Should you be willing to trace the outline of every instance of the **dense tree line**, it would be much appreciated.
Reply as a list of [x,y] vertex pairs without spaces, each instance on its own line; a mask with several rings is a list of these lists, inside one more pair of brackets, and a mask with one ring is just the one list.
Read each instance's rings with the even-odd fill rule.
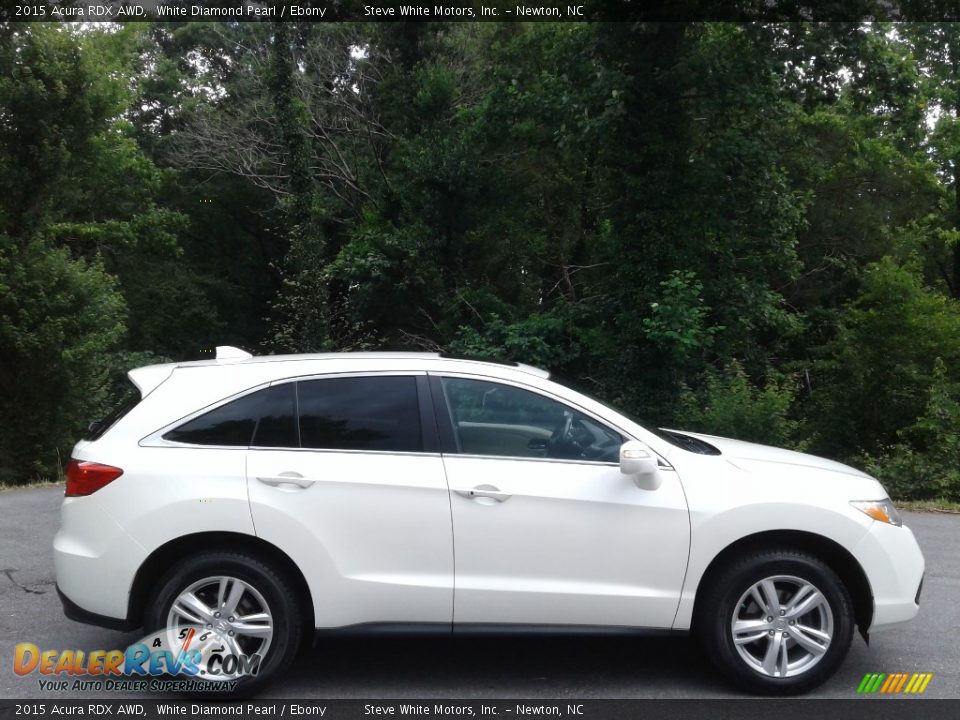
[[183,23],[89,29],[42,25],[0,26],[0,480],[14,483],[52,475],[81,427],[114,401],[126,368],[155,360],[196,358],[215,344],[235,344],[260,352],[390,349],[442,349],[543,365],[649,423],[696,429],[817,452],[870,469],[900,498],[960,498],[960,30],[949,24],[436,24],[284,25]]

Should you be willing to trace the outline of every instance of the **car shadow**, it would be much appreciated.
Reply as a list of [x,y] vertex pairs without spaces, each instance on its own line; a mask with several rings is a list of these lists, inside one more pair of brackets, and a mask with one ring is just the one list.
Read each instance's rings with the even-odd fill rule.
[[263,695],[282,697],[367,698],[442,697],[591,698],[642,697],[735,696],[688,637],[608,637],[428,636],[424,637],[319,637],[313,647],[303,649],[286,678],[278,678]]

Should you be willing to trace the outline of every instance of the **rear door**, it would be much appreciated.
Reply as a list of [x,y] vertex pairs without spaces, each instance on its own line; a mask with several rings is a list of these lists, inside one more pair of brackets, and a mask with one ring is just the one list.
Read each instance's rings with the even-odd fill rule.
[[452,530],[448,491],[423,373],[367,374],[318,377],[276,384],[247,456],[247,475],[252,515],[257,534],[287,551],[306,576],[314,598],[317,627],[333,627],[372,622],[452,622],[453,583]]

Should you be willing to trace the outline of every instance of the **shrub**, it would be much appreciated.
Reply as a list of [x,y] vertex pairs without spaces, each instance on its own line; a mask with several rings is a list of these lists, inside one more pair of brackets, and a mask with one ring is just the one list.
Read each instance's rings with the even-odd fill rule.
[[753,384],[740,363],[734,360],[720,370],[709,370],[703,376],[702,387],[696,392],[688,387],[683,388],[680,403],[679,426],[708,433],[768,444],[802,449],[805,444],[800,438],[802,428],[801,423],[791,417],[791,411],[798,391],[797,384],[790,379],[771,376],[761,388]]
[[960,501],[960,432],[960,386],[949,380],[945,363],[938,357],[934,363],[933,379],[928,390],[925,411],[916,421],[899,432],[900,441],[890,447],[878,457],[865,459],[866,470],[883,482],[890,495],[898,499],[911,500],[938,499]]

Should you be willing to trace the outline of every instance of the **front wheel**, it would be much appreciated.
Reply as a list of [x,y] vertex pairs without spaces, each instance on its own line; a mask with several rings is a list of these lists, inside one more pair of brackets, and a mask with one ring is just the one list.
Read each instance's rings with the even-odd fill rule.
[[240,553],[214,551],[188,557],[169,571],[161,580],[151,600],[146,621],[147,630],[169,629],[173,637],[189,637],[192,648],[202,651],[199,676],[211,683],[231,682],[237,693],[249,694],[289,667],[297,651],[301,630],[301,615],[295,592],[285,577],[256,557]]
[[808,691],[830,677],[845,657],[851,643],[854,625],[852,605],[848,592],[834,571],[817,558],[804,552],[784,548],[753,553],[728,566],[701,600],[698,627],[709,657],[729,679],[745,689],[765,694],[796,694]]

